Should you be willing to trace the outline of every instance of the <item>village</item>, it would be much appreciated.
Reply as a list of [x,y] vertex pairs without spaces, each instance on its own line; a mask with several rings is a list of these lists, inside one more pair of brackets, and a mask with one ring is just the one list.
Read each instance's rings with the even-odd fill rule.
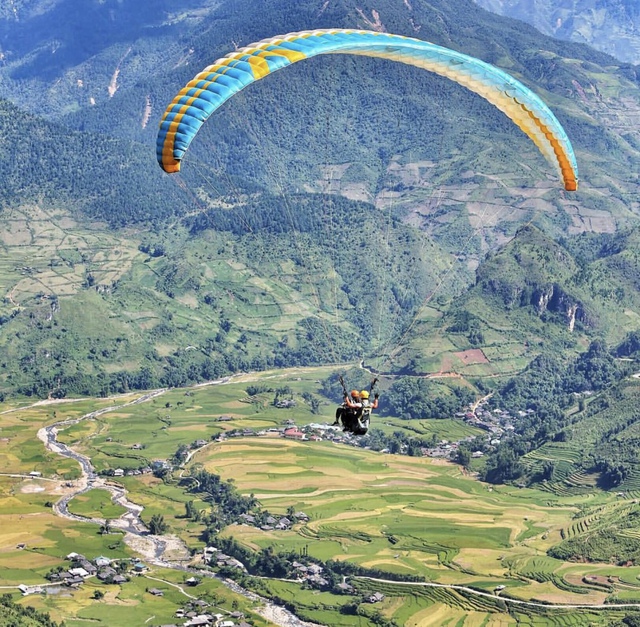
[[[283,419],[282,426],[259,430],[248,428],[229,429],[212,437],[211,440],[201,439],[196,440],[189,445],[190,457],[198,450],[214,442],[223,442],[229,439],[249,437],[280,437],[296,441],[315,442],[327,441],[387,453],[408,454],[408,445],[402,442],[397,446],[382,447],[371,441],[371,437],[360,437],[344,432],[340,426],[324,423],[314,423],[298,426],[293,418]],[[515,432],[514,422],[531,414],[533,410],[519,411],[515,417],[507,411],[499,409],[485,409],[485,403],[481,403],[476,406],[457,413],[452,417],[487,433],[484,438],[469,436],[456,441],[440,440],[428,446],[420,446],[418,455],[455,461],[461,442],[472,442],[477,445],[482,440],[482,445],[472,452],[472,458],[480,458]],[[117,468],[104,470],[101,474],[108,476],[120,477],[169,471],[175,466],[170,460],[153,460],[152,464],[130,469]],[[291,409],[295,407],[295,401],[280,401],[278,408]],[[222,415],[216,421],[230,423],[235,419],[228,415]],[[272,528],[289,528],[280,521],[271,521]],[[136,443],[130,447],[134,450],[142,450],[144,445]],[[416,456],[416,450],[412,449],[411,454]]]
[[[64,557],[69,563],[68,568],[57,567],[46,575],[49,584],[29,585],[22,584],[17,587],[23,596],[35,594],[54,594],[64,589],[77,590],[89,579],[94,577],[104,584],[123,585],[130,581],[132,577],[147,576],[153,571],[151,567],[136,559],[111,559],[102,555],[90,560],[82,554],[73,552]],[[237,627],[253,627],[246,621],[243,613],[238,611],[213,612],[211,604],[206,600],[193,597],[189,598],[175,613],[175,618],[182,621],[178,624],[166,625],[162,627]],[[215,564],[244,568],[241,563],[228,556],[219,553],[214,560],[206,559],[218,550],[209,548],[204,550],[205,561]],[[151,585],[145,589],[147,594],[158,597],[164,596],[165,589],[156,585]],[[185,577],[184,586],[195,588],[201,580],[198,576]],[[105,593],[96,588],[93,598],[100,599]],[[22,545],[17,548],[26,549],[26,545]]]

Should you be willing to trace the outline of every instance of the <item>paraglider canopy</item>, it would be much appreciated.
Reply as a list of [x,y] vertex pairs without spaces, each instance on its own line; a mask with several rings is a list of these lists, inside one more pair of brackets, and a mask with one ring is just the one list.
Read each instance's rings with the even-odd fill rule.
[[229,98],[251,83],[295,62],[318,55],[341,53],[384,58],[419,67],[451,79],[483,97],[507,115],[535,144],[548,161],[556,167],[566,190],[575,191],[578,185],[578,168],[572,146],[562,126],[548,107],[536,94],[505,72],[480,60],[425,41],[392,34],[364,31],[336,29],[298,32],[267,39],[230,53],[196,75],[176,96],[164,113],[157,138],[157,159],[164,172],[178,172],[185,153],[204,121]]

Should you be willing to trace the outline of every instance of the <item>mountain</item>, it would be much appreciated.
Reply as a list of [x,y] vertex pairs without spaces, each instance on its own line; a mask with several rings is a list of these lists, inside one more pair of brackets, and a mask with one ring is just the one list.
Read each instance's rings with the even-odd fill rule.
[[530,23],[543,33],[569,41],[588,44],[596,49],[609,54],[623,61],[636,64],[640,63],[640,5],[634,0],[536,0],[475,0],[480,6],[496,13]]
[[[333,192],[388,207],[436,230],[465,206],[475,215],[491,203],[491,214],[503,209],[499,231],[511,232],[534,214],[559,234],[564,228],[612,230],[616,221],[629,219],[626,186],[639,159],[640,140],[634,120],[639,114],[638,78],[633,70],[592,49],[543,37],[525,25],[490,15],[469,0],[406,3],[398,0],[375,3],[340,0],[327,4],[314,0],[299,2],[292,13],[283,0],[205,2],[193,0],[179,10],[165,2],[148,11],[132,0],[92,2],[90,12],[78,0],[24,3],[2,20],[4,65],[0,69],[2,93],[21,108],[77,129],[146,145],[152,158],[158,119],[175,92],[200,69],[228,51],[276,33],[327,27],[373,28],[423,38],[476,56],[506,69],[535,90],[558,114],[575,146],[582,175],[579,202],[571,202],[556,186],[556,174],[514,125],[483,100],[447,80],[416,69],[374,59],[333,56],[308,60],[253,86],[236,97],[205,125],[191,148],[182,176],[188,186],[209,195],[237,191],[258,186],[276,193],[300,190]],[[159,171],[150,183],[164,178]]]
[[[605,327],[602,321],[621,317],[616,333],[634,325],[619,303],[635,311],[635,299],[626,291],[621,301],[590,299],[570,266],[560,262],[540,275],[537,287],[527,284],[529,270],[498,251],[526,223],[534,223],[546,235],[520,257],[536,257],[535,247],[561,250],[558,238],[585,232],[612,233],[637,219],[636,190],[640,143],[636,124],[640,92],[633,69],[587,47],[544,38],[531,27],[487,13],[471,2],[298,2],[294,12],[284,0],[196,2],[147,6],[128,1],[83,2],[14,2],[15,11],[2,13],[4,65],[0,69],[3,103],[0,111],[2,230],[4,300],[0,307],[0,343],[6,355],[0,376],[4,393],[99,393],[158,384],[179,385],[239,369],[372,358],[380,368],[427,373],[457,369],[462,374],[504,375],[522,370],[537,354],[539,337],[564,351],[575,352]],[[582,172],[581,189],[573,196],[559,189],[554,172],[520,131],[490,105],[449,81],[399,64],[337,55],[298,64],[242,92],[202,128],[180,176],[168,177],[155,164],[155,128],[164,105],[192,74],[235,46],[312,25],[375,28],[426,38],[498,64],[535,89],[555,110],[575,144]],[[613,255],[597,272],[620,272],[626,282],[634,266],[625,256]],[[535,300],[518,306],[544,286],[550,312],[535,312]],[[486,306],[501,320],[517,314],[523,323],[486,324],[481,317]],[[559,304],[579,304],[571,330]],[[480,277],[463,302],[456,299],[475,276]],[[493,255],[476,276],[474,271],[490,251]]]

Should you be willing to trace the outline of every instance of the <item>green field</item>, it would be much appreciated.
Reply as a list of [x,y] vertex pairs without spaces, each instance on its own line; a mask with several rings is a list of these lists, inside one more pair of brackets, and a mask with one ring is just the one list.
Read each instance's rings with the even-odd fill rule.
[[111,494],[108,490],[98,489],[93,489],[86,493],[77,496],[72,499],[69,504],[69,511],[74,514],[88,518],[102,518],[107,519],[118,518],[127,511],[125,508],[112,502]]

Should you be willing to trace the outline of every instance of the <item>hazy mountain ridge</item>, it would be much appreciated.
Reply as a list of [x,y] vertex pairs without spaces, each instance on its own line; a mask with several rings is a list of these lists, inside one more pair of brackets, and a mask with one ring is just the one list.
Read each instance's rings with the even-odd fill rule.
[[600,0],[596,2],[592,0],[475,0],[479,5],[490,11],[530,23],[543,33],[573,42],[584,43],[624,61],[636,64],[640,63],[640,5],[634,0]]

